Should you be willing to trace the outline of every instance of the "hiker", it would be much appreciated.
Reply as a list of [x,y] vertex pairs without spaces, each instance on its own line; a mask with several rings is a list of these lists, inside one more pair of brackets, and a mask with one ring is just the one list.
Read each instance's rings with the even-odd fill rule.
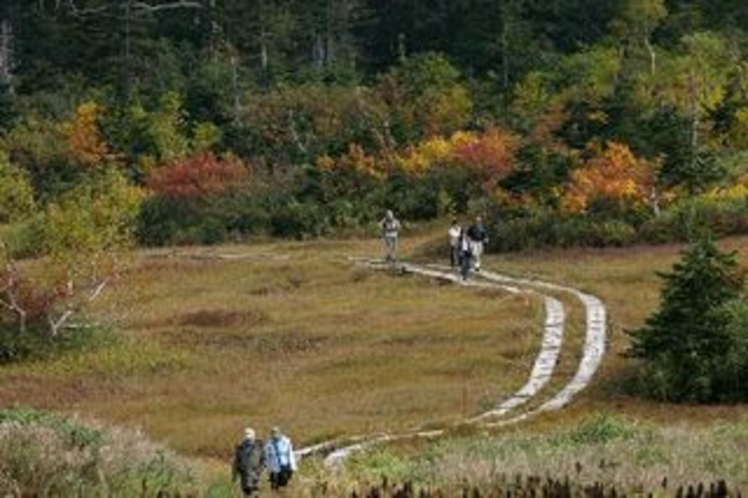
[[270,438],[265,447],[265,460],[267,464],[270,475],[271,489],[277,490],[287,485],[297,469],[296,459],[294,453],[292,444],[289,438],[283,434],[278,427],[274,427],[271,432]]
[[454,218],[448,231],[450,250],[450,266],[453,268],[457,267],[460,263],[460,236],[462,229],[456,218]]
[[460,273],[463,281],[467,279],[473,264],[474,246],[467,233],[468,230],[462,229],[459,238],[459,263]]
[[476,217],[475,223],[470,226],[467,233],[469,239],[472,244],[472,249],[473,267],[477,273],[481,268],[481,256],[484,250],[484,245],[488,243],[488,235],[482,221],[482,218],[480,215]]
[[258,496],[260,487],[261,477],[265,464],[265,457],[261,441],[255,439],[255,432],[252,428],[248,427],[244,430],[244,436],[242,442],[236,447],[232,471],[232,482],[239,478],[240,480],[240,485],[245,497],[254,497]]
[[379,225],[381,229],[385,252],[385,262],[394,262],[396,259],[398,236],[401,225],[398,219],[396,218],[391,210],[387,210],[384,218],[380,221]]

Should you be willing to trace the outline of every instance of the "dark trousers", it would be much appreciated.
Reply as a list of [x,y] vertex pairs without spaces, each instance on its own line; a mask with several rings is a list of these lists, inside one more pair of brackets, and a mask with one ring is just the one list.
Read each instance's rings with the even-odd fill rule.
[[469,252],[462,252],[460,255],[460,273],[464,281],[468,278],[472,266],[472,262],[473,255]]
[[450,246],[450,264],[452,268],[454,268],[460,265],[460,250],[458,246]]
[[245,498],[254,498],[259,495],[260,481],[259,475],[253,474],[252,475],[246,474],[241,474],[241,487],[244,494]]
[[289,484],[294,471],[289,467],[281,467],[280,472],[270,472],[270,479],[271,487],[274,491]]

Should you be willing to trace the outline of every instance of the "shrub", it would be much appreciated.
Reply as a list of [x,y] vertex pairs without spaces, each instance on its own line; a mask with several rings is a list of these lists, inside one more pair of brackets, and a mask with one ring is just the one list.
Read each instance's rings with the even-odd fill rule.
[[693,198],[685,199],[678,202],[662,213],[659,217],[653,218],[643,223],[639,231],[641,240],[652,243],[662,243],[672,241],[683,241],[692,240],[701,234],[708,232],[720,237],[748,232],[748,198],[729,198],[721,199],[702,196]]
[[553,211],[544,210],[532,212],[529,216],[513,218],[501,221],[492,227],[492,235],[489,249],[500,251],[513,251],[551,247],[601,247],[629,245],[636,241],[636,228],[625,221],[584,216],[566,216]]
[[630,206],[645,206],[654,181],[652,164],[636,157],[626,145],[613,142],[608,142],[603,150],[593,146],[590,151],[594,155],[583,167],[572,172],[571,184],[561,201],[564,209],[571,212],[587,212],[592,204],[598,202],[607,207],[611,214],[616,214]]
[[619,416],[604,414],[597,414],[585,420],[579,425],[561,437],[561,441],[568,441],[575,445],[605,444],[615,440],[630,439],[637,435],[639,430],[633,421]]
[[21,222],[8,226],[0,238],[5,244],[9,254],[12,258],[19,259],[35,257],[42,255],[45,249],[44,238],[44,216],[38,214]]
[[46,328],[35,324],[30,325],[24,333],[20,333],[15,323],[0,321],[0,365],[25,361],[47,359],[67,353],[78,351],[90,350],[105,345],[113,340],[112,332],[96,327],[82,327],[65,331],[56,336],[51,336]]
[[268,231],[270,215],[265,205],[265,199],[261,196],[255,196],[248,192],[234,192],[205,199],[179,199],[154,196],[145,201],[138,218],[136,234],[139,241],[145,245],[160,246],[171,244],[211,244],[223,242],[230,239],[240,239],[250,235],[262,234]]
[[720,320],[727,322],[726,329],[727,339],[729,346],[723,359],[716,367],[714,378],[715,390],[723,394],[729,400],[741,400],[748,399],[748,385],[744,382],[748,377],[748,302],[744,299],[735,299],[727,302],[715,311]]
[[28,177],[25,172],[15,167],[9,163],[7,156],[4,152],[0,151],[0,224],[16,221],[28,215],[34,211],[35,204],[33,188]]
[[148,185],[158,196],[179,199],[200,199],[220,194],[238,188],[247,181],[247,169],[237,160],[231,157],[219,158],[208,152],[203,152],[185,159],[179,159],[165,166],[153,170],[148,179]]
[[298,238],[314,237],[329,232],[329,223],[327,218],[318,204],[314,203],[300,203],[292,199],[289,200],[271,209],[269,223],[270,234],[277,237]]
[[744,274],[738,267],[734,254],[722,254],[709,239],[704,238],[692,245],[683,255],[682,260],[674,265],[672,272],[659,274],[664,281],[659,310],[649,317],[643,327],[631,333],[633,340],[628,353],[633,357],[643,360],[642,385],[645,392],[667,400],[704,402],[736,399],[746,395],[738,378],[724,378],[730,372],[725,367],[735,346],[735,338],[730,333],[738,322],[731,322],[731,316],[744,317],[739,308],[723,308],[730,302],[738,298],[743,290]]
[[22,496],[158,496],[189,492],[194,486],[194,474],[191,468],[167,449],[151,442],[138,432],[119,429],[108,429],[95,423],[85,423],[75,418],[27,409],[0,410],[0,493]]
[[490,228],[491,236],[489,240],[489,249],[495,251],[516,251],[556,246],[559,240],[558,231],[562,222],[557,214],[550,211],[536,211],[525,217],[520,217],[501,220]]

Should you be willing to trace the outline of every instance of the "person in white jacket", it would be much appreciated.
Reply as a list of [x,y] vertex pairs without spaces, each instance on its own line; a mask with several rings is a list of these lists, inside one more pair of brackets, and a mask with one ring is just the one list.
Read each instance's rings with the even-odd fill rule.
[[271,487],[274,491],[284,487],[288,484],[297,468],[297,464],[292,444],[289,438],[282,433],[278,427],[273,427],[270,437],[265,446],[265,463],[269,472]]
[[381,230],[385,251],[385,262],[395,262],[397,258],[397,252],[399,232],[401,228],[401,223],[394,215],[394,214],[391,210],[387,210],[384,218],[378,223]]

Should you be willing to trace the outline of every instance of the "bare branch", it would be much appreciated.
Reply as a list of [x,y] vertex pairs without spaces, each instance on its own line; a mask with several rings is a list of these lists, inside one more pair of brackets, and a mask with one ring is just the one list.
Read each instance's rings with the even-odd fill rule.
[[15,269],[11,262],[7,264],[7,278],[4,287],[0,291],[5,294],[6,298],[0,298],[0,305],[17,315],[19,324],[20,331],[22,334],[26,332],[26,328],[27,312],[19,304],[15,293],[16,281],[14,277]]
[[98,14],[114,8],[116,6],[113,4],[107,4],[99,7],[91,8],[80,8],[76,5],[75,0],[68,0],[68,5],[72,14],[77,17],[81,17]]
[[184,8],[195,8],[200,9],[205,8],[203,4],[197,1],[183,0],[169,3],[152,5],[145,2],[136,2],[132,4],[132,8],[140,9],[144,11],[153,12],[164,10],[170,10]]
[[50,332],[53,337],[58,335],[59,331],[72,316],[83,308],[85,304],[88,304],[95,300],[103,291],[109,282],[109,279],[104,279],[93,288],[90,294],[86,297],[84,301],[75,306],[72,306],[67,309],[55,320],[51,315],[47,315],[47,320],[50,327]]
[[67,309],[56,321],[50,316],[48,316],[48,322],[50,330],[52,337],[56,337],[59,333],[60,329],[70,317],[72,317],[75,312],[76,311],[72,309]]
[[[10,302],[2,298],[0,298],[0,306],[1,306],[11,311],[15,311],[15,309]],[[4,292],[7,288],[7,287],[1,290],[0,291],[0,292]]]
[[93,301],[103,292],[104,288],[108,285],[109,281],[108,279],[105,279],[99,283],[93,290],[91,294],[88,296],[87,301],[89,303]]
[[[194,0],[180,0],[161,4],[155,4],[139,1],[130,4],[130,8],[139,11],[136,13],[152,12],[156,12],[164,10],[170,10],[186,8],[197,9],[201,9],[205,7],[201,2]],[[75,0],[68,0],[67,3],[72,14],[77,17],[82,17],[96,15],[122,6],[123,1],[115,1],[98,7],[84,8],[80,8],[75,2]],[[130,0],[123,0],[126,2]]]
[[289,130],[291,134],[293,140],[300,152],[304,154],[308,152],[307,144],[303,143],[296,128],[294,114],[293,110],[288,110],[289,126]]

